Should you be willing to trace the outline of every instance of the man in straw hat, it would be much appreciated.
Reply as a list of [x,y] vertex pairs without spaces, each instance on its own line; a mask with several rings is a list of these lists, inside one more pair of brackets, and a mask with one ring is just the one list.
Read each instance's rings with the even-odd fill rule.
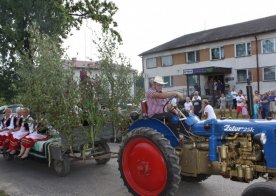
[[149,88],[146,94],[146,98],[148,107],[148,116],[151,117],[159,119],[163,119],[165,117],[164,112],[166,115],[170,115],[166,112],[167,110],[168,109],[164,108],[170,97],[171,98],[172,97],[183,98],[183,95],[181,93],[177,92],[163,92],[162,89],[164,84],[168,84],[165,82],[164,82],[162,77],[158,76],[157,76],[153,79],[151,88]]

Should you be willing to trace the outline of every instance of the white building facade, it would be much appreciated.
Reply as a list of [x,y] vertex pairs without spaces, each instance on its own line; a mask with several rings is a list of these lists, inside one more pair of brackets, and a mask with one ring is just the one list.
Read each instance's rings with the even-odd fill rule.
[[276,90],[276,16],[269,17],[232,25],[213,29],[186,35],[175,39],[140,54],[143,64],[144,81],[145,89],[149,89],[150,80],[157,75],[162,76],[168,84],[165,87],[167,91],[177,91],[182,92],[186,95],[190,95],[194,90],[195,85],[199,85],[201,94],[205,96],[205,90],[204,85],[209,79],[219,80],[224,83],[224,90],[227,91],[233,87],[237,90],[241,89],[246,92],[247,79],[249,79],[254,91],[258,90],[261,94],[267,91]]

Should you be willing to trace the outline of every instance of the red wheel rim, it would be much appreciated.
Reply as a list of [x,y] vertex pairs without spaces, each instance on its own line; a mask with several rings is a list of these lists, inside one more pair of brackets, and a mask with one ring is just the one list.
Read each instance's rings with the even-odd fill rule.
[[151,141],[145,138],[134,138],[127,143],[124,149],[122,160],[122,166],[124,175],[129,185],[134,191],[140,195],[146,196],[155,195],[159,195],[164,189],[166,185],[167,179],[167,167],[166,162],[163,155],[156,145]]

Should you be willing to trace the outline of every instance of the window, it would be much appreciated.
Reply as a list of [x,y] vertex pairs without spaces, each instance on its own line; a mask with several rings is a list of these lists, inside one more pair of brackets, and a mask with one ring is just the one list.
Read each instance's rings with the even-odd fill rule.
[[172,56],[171,55],[169,56],[163,56],[162,59],[162,66],[171,66],[172,64]]
[[224,59],[224,48],[222,47],[218,47],[216,48],[212,48],[211,51],[211,60],[217,60]]
[[264,77],[264,81],[271,81],[276,80],[276,70],[275,72],[276,66],[272,66],[270,67],[265,67],[263,72],[264,76],[263,79]]
[[147,69],[152,68],[156,67],[156,58],[148,58],[150,59],[146,59],[146,68],[149,68]]
[[192,52],[188,52],[186,53],[187,63],[194,63],[199,61],[199,51],[190,51]]
[[235,48],[236,56],[237,57],[242,57],[251,55],[251,43],[243,43],[239,44],[236,44]]
[[168,83],[163,86],[167,87],[169,87],[173,86],[173,76],[164,76],[163,78],[165,83],[166,82]]
[[262,53],[264,53],[264,54],[276,52],[275,49],[275,37],[274,39],[270,39],[262,40]]
[[240,69],[242,70],[237,70],[237,79],[239,83],[247,82],[247,79],[248,77],[251,82],[252,80],[252,73],[250,69]]

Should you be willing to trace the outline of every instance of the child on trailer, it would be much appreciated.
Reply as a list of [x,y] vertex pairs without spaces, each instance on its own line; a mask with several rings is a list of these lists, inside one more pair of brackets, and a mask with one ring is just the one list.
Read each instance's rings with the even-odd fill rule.
[[246,119],[247,117],[248,119],[248,109],[247,102],[245,99],[242,104],[242,118]]

